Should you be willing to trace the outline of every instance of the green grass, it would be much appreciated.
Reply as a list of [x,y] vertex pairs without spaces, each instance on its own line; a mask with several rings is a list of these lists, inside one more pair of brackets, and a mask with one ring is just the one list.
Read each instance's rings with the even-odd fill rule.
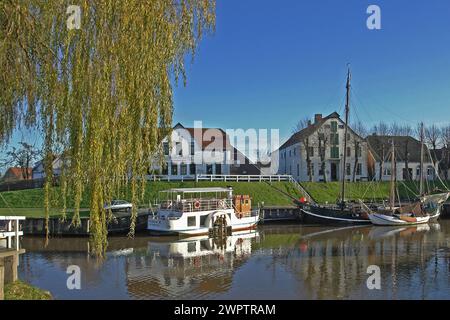
[[[209,182],[205,181],[197,182],[190,181],[186,182],[148,182],[143,198],[138,206],[148,207],[149,203],[153,203],[158,199],[160,191],[172,188],[207,187],[221,187],[232,186],[234,190],[234,194],[249,194],[253,199],[253,205],[263,202],[267,206],[281,206],[292,205],[292,201],[286,196],[278,192],[266,183],[262,182]],[[28,190],[2,192],[0,196],[0,215],[23,215],[29,217],[44,217],[44,193],[43,189],[30,189]],[[292,184],[287,182],[274,182],[273,186],[280,190],[298,199],[301,195]],[[62,207],[57,187],[51,197],[52,207],[57,208]],[[115,199],[131,200],[130,190],[126,189],[116,195]],[[86,192],[81,203],[82,208],[89,208],[89,198]],[[50,214],[55,217],[61,215],[61,210],[53,209]],[[90,213],[86,210],[80,214],[85,217]],[[69,200],[68,207],[72,206]]]
[[6,284],[4,290],[4,294],[5,300],[51,300],[52,296],[50,292],[39,289],[21,281],[15,281],[14,283]]
[[[357,182],[353,183],[346,183],[346,199],[349,200],[379,201],[389,198],[390,190],[390,182]],[[340,182],[317,183],[318,182],[304,182],[302,185],[318,203],[335,203],[340,196],[341,184]],[[414,199],[419,192],[419,187],[418,182],[412,181],[408,182],[398,182],[398,190],[400,197],[405,200]],[[430,182],[426,185],[428,190],[433,190],[436,188],[443,188],[442,184],[438,182]],[[447,188],[449,188],[450,184],[446,182]]]
[[[186,182],[161,182],[148,182],[142,201],[138,205],[142,207],[147,207],[158,199],[159,192],[170,188],[209,187],[223,187],[232,186],[235,194],[249,194],[253,199],[253,205],[263,202],[265,206],[286,206],[294,204],[290,198],[276,190],[281,190],[297,199],[302,196],[290,182],[273,182],[274,188],[263,182],[209,182],[205,181],[197,182],[190,181]],[[31,189],[22,191],[1,192],[0,197],[0,215],[23,215],[29,217],[44,217],[43,203],[44,195],[43,189]],[[390,182],[357,182],[346,184],[347,188],[346,199],[351,200],[378,201],[389,198]],[[301,183],[318,203],[335,203],[340,196],[340,182],[318,183],[306,183]],[[417,182],[398,183],[400,198],[405,199],[412,199],[418,194],[418,186]],[[58,191],[56,187],[51,197],[52,207],[57,208],[62,207]],[[130,189],[125,189],[115,196],[116,199],[131,200]],[[81,208],[89,208],[89,199],[87,191],[82,197]],[[50,216],[61,216],[61,210],[53,209]],[[429,189],[443,186],[439,183],[430,182]],[[80,215],[89,216],[89,210],[85,209]],[[69,199],[68,208],[72,207],[73,203]],[[12,208],[13,214],[9,208]]]

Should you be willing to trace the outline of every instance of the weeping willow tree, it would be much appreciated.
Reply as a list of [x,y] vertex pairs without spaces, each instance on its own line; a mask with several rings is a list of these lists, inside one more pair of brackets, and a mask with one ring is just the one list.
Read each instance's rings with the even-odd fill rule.
[[[131,190],[131,200],[135,205],[143,195],[150,160],[159,149],[161,139],[171,130],[173,104],[172,83],[181,79],[186,82],[184,63],[187,56],[194,56],[196,47],[204,34],[213,31],[215,23],[215,0],[70,0],[1,0],[0,8],[0,143],[7,143],[17,125],[24,125],[42,132],[46,178],[45,187],[45,208],[47,220],[51,205],[50,196],[54,190],[52,186],[52,163],[55,154],[61,154],[63,163],[59,190],[61,197],[64,217],[69,198],[74,205],[73,225],[80,224],[79,208],[84,193],[90,197],[91,238],[96,252],[103,252],[107,244],[107,223],[111,213],[104,210],[104,203],[109,201],[125,186]],[[69,5],[77,5],[81,10],[81,24],[79,29],[68,29],[66,12]],[[134,234],[137,210],[134,204],[130,234]]]

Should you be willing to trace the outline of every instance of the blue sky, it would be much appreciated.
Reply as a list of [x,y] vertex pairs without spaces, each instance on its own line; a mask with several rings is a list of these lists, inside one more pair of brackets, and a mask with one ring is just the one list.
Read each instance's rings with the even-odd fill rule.
[[[217,0],[217,28],[214,36],[205,38],[201,44],[193,65],[188,66],[188,85],[175,88],[175,120],[191,126],[194,120],[203,120],[204,126],[228,128],[279,128],[282,141],[290,135],[292,128],[299,119],[319,113],[325,114],[343,110],[345,91],[346,65],[350,62],[353,75],[352,117],[372,124],[380,120],[391,122],[404,122],[415,126],[417,122],[424,120],[428,123],[450,122],[450,1],[444,0],[385,1],[379,0],[284,0],[280,1],[256,0]],[[381,7],[382,30],[369,30],[366,26],[367,8],[371,3]]]
[[[319,113],[327,114],[343,110],[347,62],[351,64],[353,76],[352,117],[360,119],[370,125],[380,120],[414,125],[421,120],[427,123],[450,123],[450,0],[279,0],[217,0],[216,34],[203,38],[193,64],[187,64],[188,82],[186,88],[180,83],[175,89],[174,123],[179,122],[191,127],[194,120],[202,120],[205,127],[238,128],[274,128],[280,130],[281,144],[290,135],[293,127],[299,119]],[[381,7],[382,30],[370,30],[366,28],[367,8],[371,3]],[[20,130],[14,135],[13,142],[20,141],[21,137],[32,143],[40,140],[36,134]]]

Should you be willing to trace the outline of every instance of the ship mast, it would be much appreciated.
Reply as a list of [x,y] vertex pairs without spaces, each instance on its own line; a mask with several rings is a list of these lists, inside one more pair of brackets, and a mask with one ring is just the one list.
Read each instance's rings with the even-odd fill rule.
[[395,150],[394,139],[392,139],[392,144],[391,163],[391,184],[390,195],[391,209],[394,213],[395,201],[395,179],[396,175],[395,156]]
[[343,162],[342,180],[341,193],[341,206],[342,210],[344,209],[345,205],[345,184],[346,170],[347,150],[347,146],[348,124],[349,119],[350,101],[350,91],[351,85],[350,87],[351,73],[349,68],[348,71],[346,89],[346,95],[345,118],[345,130],[344,139]]
[[420,125],[420,133],[421,145],[420,164],[420,196],[423,196],[424,192],[424,171],[423,173],[424,167],[424,126],[423,121]]

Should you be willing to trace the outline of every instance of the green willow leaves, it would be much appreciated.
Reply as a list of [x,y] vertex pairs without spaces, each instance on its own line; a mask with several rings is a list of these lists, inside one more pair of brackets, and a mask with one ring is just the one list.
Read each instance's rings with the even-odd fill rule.
[[[137,203],[143,194],[149,162],[159,149],[161,140],[171,129],[173,104],[172,95],[172,80],[185,79],[184,61],[187,55],[192,56],[203,34],[213,31],[215,23],[215,0],[70,0],[1,0],[0,8],[0,143],[6,143],[17,126],[35,127],[42,132],[44,139],[44,164],[46,173],[45,200],[47,218],[51,203],[49,199],[52,191],[52,163],[56,154],[62,155],[63,165],[59,188],[65,213],[67,200],[74,203],[73,223],[78,225],[80,203],[84,194],[90,195],[91,232],[96,251],[102,251],[106,246],[108,213],[102,207],[125,185],[129,186],[133,203]],[[67,8],[70,4],[81,7],[81,29],[67,29]],[[137,212],[134,205],[130,233],[133,234]]]

